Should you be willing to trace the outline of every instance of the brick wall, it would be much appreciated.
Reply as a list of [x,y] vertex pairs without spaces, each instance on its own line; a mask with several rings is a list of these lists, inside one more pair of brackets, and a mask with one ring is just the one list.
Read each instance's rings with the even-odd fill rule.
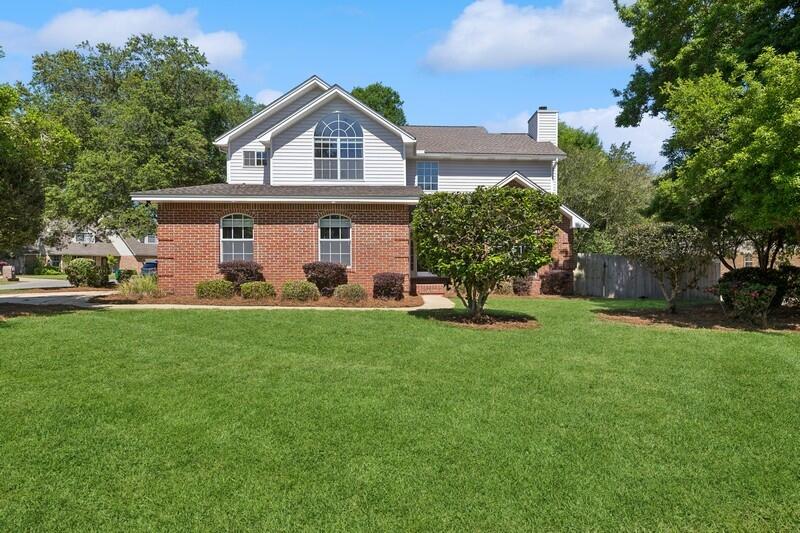
[[333,206],[328,204],[194,203],[162,203],[158,207],[159,285],[167,292],[182,295],[193,294],[195,285],[200,281],[220,277],[216,270],[220,261],[220,219],[228,214],[241,213],[254,218],[254,260],[262,265],[265,279],[279,287],[287,280],[305,279],[301,265],[318,259],[318,219],[329,214],[342,214],[352,221],[351,240],[352,267],[348,270],[348,281],[362,284],[370,292],[372,288],[372,274],[384,271],[401,272],[409,276],[409,207],[400,205],[358,204]]

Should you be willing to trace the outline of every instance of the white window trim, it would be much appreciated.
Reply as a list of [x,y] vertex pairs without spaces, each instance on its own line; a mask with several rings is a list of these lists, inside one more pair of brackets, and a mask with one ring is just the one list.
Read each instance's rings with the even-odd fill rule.
[[321,230],[322,228],[321,221],[326,218],[333,216],[339,216],[345,219],[349,222],[350,235],[350,239],[324,239],[327,241],[346,242],[350,242],[350,250],[349,254],[350,258],[350,264],[345,265],[346,269],[352,270],[354,261],[353,260],[353,223],[351,218],[345,215],[338,213],[329,213],[319,217],[317,221],[317,261],[323,261],[322,256],[322,243]]
[[[415,184],[426,192],[437,192],[439,189],[440,169],[439,160],[426,160],[424,161],[417,161],[415,168]],[[436,189],[425,189],[420,185],[419,180],[419,171],[420,165],[433,165],[434,163],[436,166]]]
[[[223,242],[253,242],[252,260],[255,260],[255,218],[252,216],[245,213],[235,212],[237,213],[229,213],[221,217],[218,222],[219,230],[219,239],[218,243],[219,247],[219,262],[225,262],[223,248]],[[223,220],[234,215],[238,215],[249,218],[253,221],[252,232],[253,230],[253,237],[249,239],[244,238],[238,239],[233,238],[229,239],[223,239]]]
[[[266,150],[243,150],[242,155],[242,163],[243,167],[248,168],[255,168],[262,167],[266,166],[266,162],[268,158]],[[255,163],[253,164],[248,164],[246,155],[249,151],[254,154],[253,159]],[[258,162],[260,157],[260,163]]]
[[[89,231],[80,231],[74,233],[72,241],[76,243],[85,244],[91,244],[96,243],[96,233]],[[82,240],[78,240],[78,235],[91,235],[91,239],[88,241]]]
[[[364,142],[363,127],[358,120],[352,118],[345,113],[335,111],[320,119],[315,126],[313,140],[314,180],[321,182],[332,182],[336,181],[353,182],[364,181]],[[340,121],[343,118],[350,122],[361,131],[361,136],[349,137],[329,137],[316,135],[316,130],[319,128],[319,124],[333,114],[338,115]],[[334,158],[316,157],[317,141],[331,142],[335,143],[337,155],[335,159],[336,163],[336,178],[318,178],[316,174],[316,161],[334,161]],[[342,178],[342,161],[361,161],[361,178]],[[341,147],[342,143],[360,143],[361,157],[342,157],[342,151]]]

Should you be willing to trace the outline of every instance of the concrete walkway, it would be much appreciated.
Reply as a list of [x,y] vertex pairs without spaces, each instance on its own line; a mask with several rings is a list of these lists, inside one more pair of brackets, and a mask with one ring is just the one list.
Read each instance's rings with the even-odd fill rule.
[[0,295],[0,304],[51,305],[69,306],[90,309],[125,309],[129,310],[180,309],[247,310],[320,310],[324,311],[335,310],[358,311],[378,310],[399,311],[450,309],[454,307],[453,301],[439,295],[422,295],[423,305],[416,307],[394,308],[323,307],[319,306],[302,307],[294,306],[243,306],[168,304],[107,304],[95,303],[88,301],[94,297],[114,293],[114,291],[80,291],[76,291],[52,293],[32,293]]
[[0,292],[7,290],[32,289],[61,288],[66,288],[71,286],[69,282],[65,280],[28,278],[24,276],[19,276],[20,281],[0,284]]

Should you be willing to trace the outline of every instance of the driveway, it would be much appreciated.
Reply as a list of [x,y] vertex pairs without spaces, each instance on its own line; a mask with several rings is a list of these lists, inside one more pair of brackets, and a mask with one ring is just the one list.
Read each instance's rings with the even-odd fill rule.
[[24,276],[19,276],[20,281],[0,284],[0,291],[7,290],[32,289],[61,288],[66,288],[71,286],[69,282],[65,280],[28,278]]

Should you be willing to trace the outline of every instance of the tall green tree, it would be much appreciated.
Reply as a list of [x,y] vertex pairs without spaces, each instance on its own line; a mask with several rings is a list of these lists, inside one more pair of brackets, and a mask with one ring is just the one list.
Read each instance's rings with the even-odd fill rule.
[[403,108],[403,101],[396,90],[379,82],[375,82],[365,87],[354,87],[351,93],[352,95],[396,125],[402,126],[407,124],[405,114]]
[[72,159],[78,146],[78,139],[59,123],[35,108],[24,106],[17,91],[8,85],[0,85],[0,249],[11,253],[20,247],[34,242],[42,229],[45,200],[44,187],[54,174],[64,171],[65,162]]
[[33,61],[33,77],[26,94],[26,99],[56,117],[80,139],[82,148],[68,172],[47,184],[48,217],[69,219],[77,224],[118,231],[129,231],[137,235],[152,231],[152,214],[146,206],[133,207],[128,194],[137,190],[212,183],[225,180],[225,157],[211,144],[214,138],[252,114],[257,105],[249,98],[241,98],[235,85],[221,73],[210,69],[205,56],[185,39],[142,35],[131,37],[122,48],[103,43],[95,46],[84,43],[75,49],[37,55]]
[[667,85],[681,79],[697,78],[720,71],[724,76],[732,73],[740,63],[752,64],[764,48],[771,47],[782,53],[800,49],[800,0],[685,0],[675,1],[653,0],[637,0],[633,2],[614,0],[619,17],[633,32],[630,50],[631,57],[635,59],[648,58],[648,66],[637,66],[625,88],[614,91],[622,110],[617,119],[618,126],[636,126],[645,114],[658,115],[665,111],[668,97],[665,91]]
[[[670,142],[681,148],[674,175],[660,183],[656,205],[664,218],[685,221],[706,231],[709,239],[724,243],[724,236],[743,236],[756,251],[761,268],[772,267],[786,244],[797,242],[800,225],[800,60],[797,53],[779,54],[767,48],[750,68],[742,62],[731,76],[718,72],[695,79],[686,79],[667,86],[667,116],[676,130]],[[725,246],[717,245],[719,258],[724,261]]]
[[567,154],[567,158],[559,164],[559,194],[565,203],[592,223],[592,227],[586,230],[576,230],[574,236],[575,249],[580,252],[617,253],[618,233],[626,228],[644,221],[643,213],[647,208],[652,198],[654,188],[653,181],[654,177],[649,167],[636,161],[627,144],[611,147],[608,151],[604,150],[596,132],[568,126],[562,122],[559,126],[559,145]]

